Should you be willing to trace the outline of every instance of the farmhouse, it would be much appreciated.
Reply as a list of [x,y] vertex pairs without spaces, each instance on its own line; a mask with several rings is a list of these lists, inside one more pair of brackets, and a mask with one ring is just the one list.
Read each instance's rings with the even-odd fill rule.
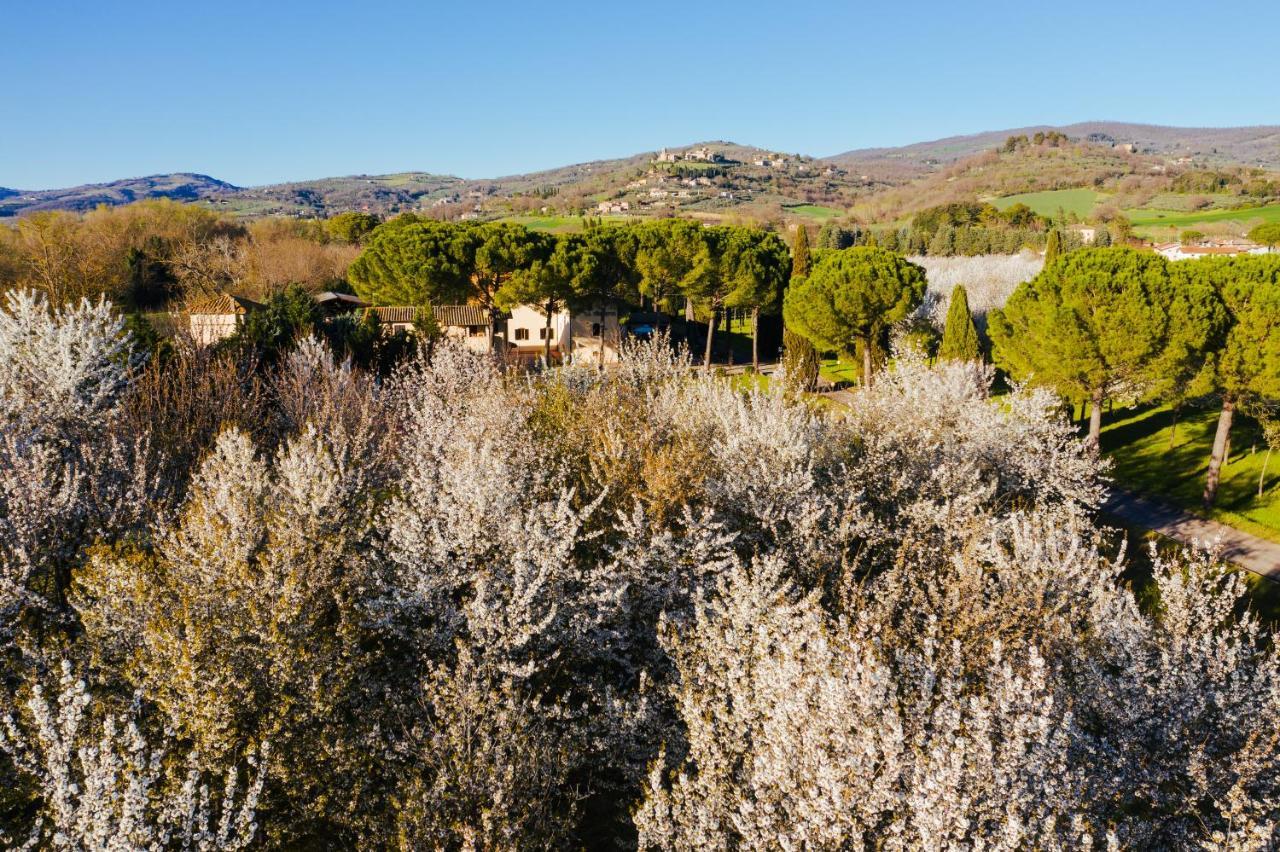
[[[552,314],[549,327],[545,314],[535,305],[518,305],[503,319],[499,319],[494,330],[494,345],[498,352],[522,360],[536,361],[546,354],[548,339],[553,360],[573,359],[593,363],[614,363],[618,358],[620,341],[623,335],[617,306],[589,307],[585,312],[575,313],[563,309]],[[234,335],[248,314],[262,308],[261,304],[240,296],[222,294],[192,304],[188,310],[190,333],[198,345],[207,346]],[[313,296],[326,317],[359,312],[362,317],[374,316],[386,333],[414,332],[421,311],[418,306],[372,306],[352,295],[326,291]],[[437,305],[431,309],[437,326],[446,339],[456,341],[470,351],[483,353],[489,350],[489,312],[477,305]]]
[[[489,313],[482,307],[475,305],[442,305],[433,307],[434,318],[441,333],[447,339],[459,342],[469,350],[479,352],[488,351]],[[383,308],[378,310],[392,311],[397,310],[414,310],[416,319],[416,308]],[[392,331],[398,330],[393,325],[387,328]],[[411,323],[407,328],[413,328]]]
[[190,303],[187,308],[190,334],[197,345],[204,346],[210,345],[235,334],[249,312],[262,308],[261,304],[243,297],[224,293]]

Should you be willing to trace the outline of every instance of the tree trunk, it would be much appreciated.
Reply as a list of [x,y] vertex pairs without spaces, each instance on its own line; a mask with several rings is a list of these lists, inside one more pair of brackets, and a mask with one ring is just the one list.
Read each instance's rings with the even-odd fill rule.
[[872,365],[871,338],[868,337],[863,339],[863,386],[870,388],[872,380]]
[[688,322],[693,322],[695,319],[693,303],[692,299],[686,296],[685,299],[685,305],[684,309],[685,319]]
[[1260,499],[1264,493],[1265,476],[1268,467],[1272,449],[1268,446],[1260,474],[1258,484],[1257,495]]
[[599,364],[602,370],[605,363],[605,337],[606,315],[606,308],[602,302],[600,309],[599,317],[600,321],[599,348]]
[[1178,422],[1178,415],[1180,406],[1174,406],[1172,410],[1172,417],[1171,432],[1169,446],[1170,451],[1174,448],[1176,439],[1176,433]]
[[707,335],[704,357],[703,371],[708,372],[711,361],[713,340],[717,315],[717,309],[712,305],[710,312],[710,317],[708,322]]
[[549,301],[546,306],[546,323],[544,335],[544,363],[548,368],[551,364],[551,343],[552,311],[555,303]]
[[1093,391],[1090,402],[1090,422],[1087,443],[1097,451],[1100,446],[1100,435],[1102,415],[1103,390],[1099,388]]
[[1206,508],[1210,508],[1214,504],[1220,481],[1220,474],[1227,450],[1234,409],[1234,403],[1230,401],[1224,401],[1218,422],[1203,495],[1203,503]]
[[758,373],[759,367],[758,338],[760,312],[759,307],[753,308],[752,329],[752,361],[753,367]]

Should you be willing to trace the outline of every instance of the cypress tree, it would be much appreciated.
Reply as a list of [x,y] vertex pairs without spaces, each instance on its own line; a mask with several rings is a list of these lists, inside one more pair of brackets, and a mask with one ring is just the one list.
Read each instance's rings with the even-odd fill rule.
[[797,226],[797,230],[793,244],[793,257],[792,278],[802,278],[808,276],[811,266],[811,258],[807,228],[801,224]]
[[[808,339],[794,332],[784,324],[783,333],[783,364],[784,374],[791,387],[803,391],[811,391],[816,384],[819,373],[819,364],[816,350]],[[792,281],[807,278],[811,268],[811,258],[806,227],[802,224],[797,227],[797,231],[793,245],[793,258]]]
[[939,358],[953,360],[971,361],[981,359],[981,349],[978,336],[967,301],[967,294],[963,285],[957,285],[952,293],[943,336],[939,351]]
[[1061,247],[1061,237],[1057,229],[1054,229],[1049,232],[1046,245],[1044,262],[1046,267],[1060,256],[1062,252]]

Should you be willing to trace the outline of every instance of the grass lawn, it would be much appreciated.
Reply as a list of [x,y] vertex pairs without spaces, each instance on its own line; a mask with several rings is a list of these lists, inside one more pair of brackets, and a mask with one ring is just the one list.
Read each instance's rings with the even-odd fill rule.
[[1182,211],[1149,209],[1132,209],[1123,211],[1135,228],[1159,228],[1164,227],[1184,229],[1200,225],[1227,222],[1237,222],[1243,227],[1246,223],[1250,224],[1260,222],[1280,222],[1280,204],[1259,207],[1224,210],[1208,210],[1190,213]]
[[1048,216],[1056,215],[1060,209],[1068,213],[1073,213],[1082,218],[1089,216],[1100,199],[1100,194],[1091,189],[1080,188],[1076,189],[1056,190],[1020,194],[993,199],[991,203],[999,209],[1003,210],[1017,203],[1025,204],[1038,214]]
[[822,222],[845,215],[845,211],[839,209],[813,204],[802,204],[798,205],[784,205],[785,212],[794,215],[803,217]]
[[861,371],[860,364],[835,358],[824,358],[820,363],[819,369],[821,376],[834,383],[856,384],[860,379]]
[[[1144,406],[1103,415],[1102,450],[1114,461],[1113,475],[1117,486],[1162,498],[1202,515],[1200,500],[1219,411],[1194,408],[1181,413],[1175,434],[1172,430],[1172,412],[1167,406]],[[1216,508],[1208,516],[1241,530],[1280,542],[1280,454],[1273,454],[1268,466],[1263,498],[1255,495],[1266,452],[1257,427],[1248,419],[1237,415],[1233,428],[1230,461],[1224,466]]]
[[[584,217],[576,216],[552,215],[544,215],[526,216],[522,215],[506,217],[498,221],[518,223],[531,230],[560,233],[577,232],[584,230]],[[622,222],[627,221],[629,217],[621,216],[604,216],[599,218],[609,222]]]

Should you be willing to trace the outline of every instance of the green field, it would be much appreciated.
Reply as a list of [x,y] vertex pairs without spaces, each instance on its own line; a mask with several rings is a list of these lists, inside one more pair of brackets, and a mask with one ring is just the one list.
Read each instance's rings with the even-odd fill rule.
[[[522,215],[505,217],[498,221],[520,224],[531,230],[559,233],[577,232],[583,230],[586,216],[546,215],[526,216]],[[600,217],[589,217],[595,219],[601,219],[607,222],[627,222],[631,217],[613,215]]]
[[1018,194],[995,199],[991,203],[997,208],[1003,210],[1015,204],[1022,203],[1031,208],[1035,213],[1045,216],[1057,215],[1060,210],[1070,213],[1074,213],[1081,218],[1086,218],[1091,214],[1101,197],[1097,192],[1091,189],[1081,188]]
[[[1201,515],[1200,499],[1218,416],[1217,409],[1191,409],[1181,414],[1171,443],[1172,412],[1167,406],[1157,407],[1145,406],[1104,414],[1101,448],[1114,462],[1113,477],[1119,487],[1163,498]],[[1266,453],[1265,447],[1252,421],[1238,416],[1232,431],[1231,457],[1223,469],[1217,507],[1208,516],[1252,534],[1280,541],[1280,454],[1273,453],[1268,466],[1263,498],[1255,496]]]
[[1280,204],[1259,207],[1228,210],[1210,210],[1192,213],[1180,211],[1148,209],[1141,208],[1125,210],[1124,213],[1135,227],[1164,227],[1185,228],[1206,224],[1226,222],[1237,222],[1241,224],[1261,222],[1280,222]]
[[822,222],[845,215],[845,211],[839,209],[813,204],[802,204],[798,205],[784,205],[785,212],[793,215],[800,216]]

